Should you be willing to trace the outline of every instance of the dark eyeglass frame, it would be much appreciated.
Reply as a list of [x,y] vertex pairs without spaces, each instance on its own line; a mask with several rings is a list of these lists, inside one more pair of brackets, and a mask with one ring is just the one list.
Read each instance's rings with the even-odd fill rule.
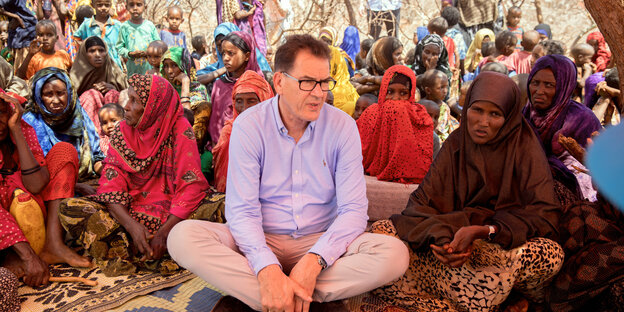
[[[337,82],[333,79],[324,80],[320,81],[308,79],[298,79],[292,76],[286,72],[282,71],[281,73],[285,75],[287,77],[298,82],[299,86],[299,89],[303,91],[311,91],[315,89],[317,85],[320,86],[321,90],[325,92],[332,91],[335,87]],[[302,83],[311,83],[309,82],[313,82],[315,83],[313,87],[309,89],[305,89],[302,87]],[[323,89],[323,83],[328,83],[328,88]]]

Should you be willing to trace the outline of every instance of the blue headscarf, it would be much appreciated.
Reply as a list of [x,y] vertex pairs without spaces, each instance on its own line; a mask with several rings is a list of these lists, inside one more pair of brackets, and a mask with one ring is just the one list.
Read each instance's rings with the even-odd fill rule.
[[[219,25],[215,28],[214,33],[215,48],[217,52],[218,61],[215,63],[207,65],[206,67],[198,71],[197,72],[197,76],[202,75],[210,73],[220,68],[224,67],[222,57],[217,46],[216,38],[220,35],[225,36],[232,32],[240,31],[239,27],[232,23],[227,22]],[[272,73],[272,70],[266,58],[260,51],[257,47],[256,49],[256,57],[258,64],[263,72],[267,71]]]
[[[84,179],[93,176],[93,163],[103,160],[105,157],[100,148],[100,139],[93,123],[80,103],[74,88],[66,71],[55,67],[48,67],[37,72],[30,81],[32,88],[32,98],[22,119],[32,126],[36,132],[38,141],[45,155],[49,152],[54,145],[60,142],[66,142],[72,144],[78,152],[80,160],[79,176]],[[64,111],[58,114],[54,114],[47,109],[41,97],[41,93],[45,84],[56,79],[66,83],[67,93],[67,105]]]
[[417,37],[418,42],[419,42],[423,39],[428,35],[429,35],[429,32],[426,26],[419,26],[416,31]]
[[349,56],[354,63],[357,55],[360,51],[360,41],[358,29],[354,26],[348,26],[345,30],[344,34],[343,41],[339,47],[344,50]]

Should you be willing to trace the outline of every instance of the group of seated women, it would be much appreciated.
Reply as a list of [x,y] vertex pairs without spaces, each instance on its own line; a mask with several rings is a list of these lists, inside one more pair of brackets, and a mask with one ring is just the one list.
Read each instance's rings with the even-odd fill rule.
[[[357,123],[360,132],[365,173],[387,181],[418,184],[402,214],[373,224],[372,231],[397,236],[411,246],[411,264],[405,275],[396,282],[373,291],[387,301],[429,309],[492,310],[500,306],[514,289],[533,302],[547,301],[553,309],[585,306],[619,279],[624,262],[621,255],[607,265],[587,263],[593,252],[617,254],[623,229],[621,213],[596,208],[606,205],[593,187],[582,160],[562,145],[560,136],[573,139],[583,148],[601,125],[590,110],[569,99],[577,79],[574,63],[562,56],[543,56],[534,66],[528,81],[529,104],[522,103],[522,92],[508,76],[486,71],[478,75],[466,93],[459,128],[450,134],[434,157],[434,121],[426,107],[417,103],[415,71],[403,66],[377,60],[386,49],[372,46],[371,61],[383,71],[377,103],[364,110]],[[86,39],[70,74],[56,68],[42,69],[30,81],[30,101],[14,93],[0,92],[0,203],[0,248],[5,256],[2,265],[32,286],[47,284],[49,276],[46,263],[63,263],[86,268],[92,261],[64,245],[65,230],[108,275],[131,274],[141,267],[167,273],[179,268],[167,254],[166,241],[171,228],[182,220],[192,218],[224,222],[224,193],[227,173],[228,143],[232,120],[250,106],[273,97],[273,91],[261,73],[249,37],[241,33],[236,37],[225,37],[225,51],[236,48],[246,53],[245,67],[214,83],[213,97],[230,97],[234,105],[211,110],[231,110],[231,117],[208,129],[214,146],[216,191],[212,189],[202,171],[196,133],[184,114],[184,90],[174,86],[178,81],[155,75],[133,75],[127,82],[105,53],[106,47],[102,40]],[[594,218],[609,225],[609,235],[589,246],[571,229],[579,218]],[[127,88],[122,121],[109,126],[99,109],[109,102],[120,102],[120,92]],[[572,272],[579,265],[610,271],[596,282],[603,286],[588,291],[587,281],[578,279]],[[417,51],[424,56],[440,44],[438,37],[425,38]],[[45,232],[23,230],[35,215]],[[100,176],[97,190],[80,182]],[[99,138],[107,137],[105,157]],[[599,202],[575,204],[584,197]]]

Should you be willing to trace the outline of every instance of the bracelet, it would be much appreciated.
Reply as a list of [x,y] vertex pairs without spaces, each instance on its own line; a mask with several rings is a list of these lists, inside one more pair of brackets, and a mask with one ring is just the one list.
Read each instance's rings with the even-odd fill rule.
[[487,225],[487,226],[489,230],[488,237],[488,241],[492,241],[494,238],[496,234],[496,227],[492,225]]
[[41,167],[38,163],[35,167],[28,169],[22,169],[21,172],[22,175],[29,175],[38,172],[41,168]]
[[190,97],[188,96],[182,96],[179,98],[184,99],[190,99]]

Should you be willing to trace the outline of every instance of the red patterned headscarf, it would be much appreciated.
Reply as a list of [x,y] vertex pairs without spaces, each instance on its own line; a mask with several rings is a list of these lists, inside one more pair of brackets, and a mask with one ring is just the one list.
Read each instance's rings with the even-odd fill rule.
[[[366,173],[372,176],[376,176],[379,180],[406,183],[420,183],[431,165],[433,157],[433,120],[422,105],[415,103],[416,78],[413,71],[402,65],[394,65],[385,72],[380,88],[378,104],[374,104],[365,110],[357,122],[362,142],[363,154],[363,164]],[[409,78],[410,84],[410,97],[408,101],[386,100],[388,86],[396,75],[402,75]]]
[[592,59],[592,62],[597,65],[597,71],[600,72],[605,70],[609,63],[612,55],[608,47],[604,37],[601,32],[596,31],[589,34],[586,41],[592,40],[596,40],[598,43],[598,49],[595,53]]

